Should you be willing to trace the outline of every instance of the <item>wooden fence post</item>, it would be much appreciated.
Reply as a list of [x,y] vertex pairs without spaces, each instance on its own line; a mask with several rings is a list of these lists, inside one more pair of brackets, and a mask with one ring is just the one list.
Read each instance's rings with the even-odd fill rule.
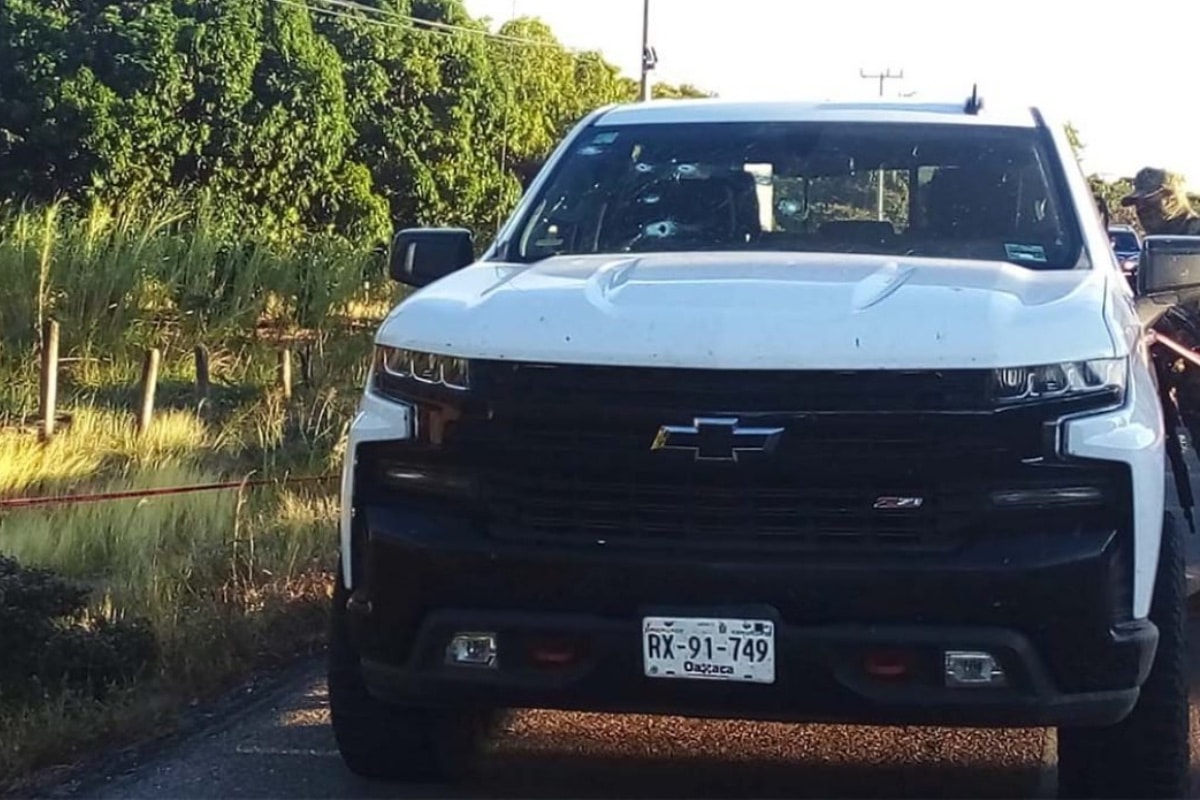
[[153,418],[156,388],[161,355],[157,348],[151,348],[145,355],[142,374],[139,414],[137,421],[138,432],[144,434],[149,430]]
[[196,346],[194,350],[196,381],[195,391],[198,403],[203,404],[207,401],[210,391],[209,355],[205,346],[201,344]]
[[292,383],[291,352],[289,348],[285,347],[279,351],[278,358],[278,377],[284,398],[289,400],[292,396]]
[[48,318],[43,324],[41,347],[40,402],[41,426],[39,432],[40,440],[47,443],[54,435],[57,416],[57,392],[59,357],[59,327],[57,322]]

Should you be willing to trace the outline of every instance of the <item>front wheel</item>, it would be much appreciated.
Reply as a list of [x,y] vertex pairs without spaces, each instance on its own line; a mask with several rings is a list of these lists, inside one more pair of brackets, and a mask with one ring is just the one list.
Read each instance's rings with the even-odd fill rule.
[[1059,728],[1058,733],[1059,796],[1065,798],[1179,798],[1187,796],[1190,753],[1189,704],[1186,665],[1186,614],[1187,602],[1185,558],[1182,537],[1169,514],[1164,519],[1158,569],[1149,617],[1160,632],[1154,663],[1133,710],[1120,724],[1099,728]]
[[380,701],[371,695],[362,676],[359,657],[351,640],[346,622],[348,592],[343,584],[340,564],[335,579],[328,659],[327,683],[331,720],[337,744],[344,762],[354,774],[371,779],[425,783],[451,782],[463,776],[477,756],[494,725],[492,715],[470,711],[458,711],[398,706]]

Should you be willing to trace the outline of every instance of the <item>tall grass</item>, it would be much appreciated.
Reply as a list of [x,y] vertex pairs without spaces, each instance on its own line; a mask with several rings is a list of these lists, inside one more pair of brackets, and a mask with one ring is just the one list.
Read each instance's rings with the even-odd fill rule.
[[46,207],[6,206],[0,209],[0,339],[7,350],[31,346],[44,319],[51,316],[61,324],[65,348],[86,353],[125,344],[159,344],[173,336],[218,338],[245,335],[264,323],[283,331],[331,329],[355,313],[381,314],[395,297],[396,289],[385,278],[382,255],[377,243],[351,242],[332,234],[294,234],[286,238],[244,228],[222,216],[218,207],[203,198],[114,207],[96,203],[84,208],[60,202]]

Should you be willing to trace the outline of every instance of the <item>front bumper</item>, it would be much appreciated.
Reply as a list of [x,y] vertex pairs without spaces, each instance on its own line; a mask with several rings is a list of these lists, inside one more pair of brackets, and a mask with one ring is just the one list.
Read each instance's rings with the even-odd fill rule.
[[[1150,622],[1120,615],[1129,598],[1113,575],[1123,574],[1121,534],[1116,529],[1063,536],[1031,532],[1003,537],[982,537],[960,552],[917,559],[843,562],[739,556],[515,544],[487,539],[460,518],[388,506],[361,507],[355,517],[362,578],[352,593],[350,624],[369,687],[380,699],[416,705],[544,708],[796,721],[961,726],[1021,726],[1106,724],[1119,720],[1133,707],[1154,655],[1158,632]],[[776,681],[769,685],[655,679],[643,675],[641,621],[648,614],[769,619],[776,624]],[[986,650],[996,655],[1009,678],[1005,688],[945,688],[941,654],[947,649]],[[461,631],[494,631],[500,644],[497,669],[447,665],[445,655],[450,636]],[[874,678],[864,670],[864,656],[879,649],[900,650],[914,659],[905,680]],[[575,657],[567,664],[541,665],[529,655],[538,646],[565,648]]]

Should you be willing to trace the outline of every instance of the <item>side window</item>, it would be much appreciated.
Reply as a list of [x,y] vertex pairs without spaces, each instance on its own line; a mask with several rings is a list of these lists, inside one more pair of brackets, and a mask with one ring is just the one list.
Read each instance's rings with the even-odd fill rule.
[[818,231],[823,224],[833,222],[870,221],[889,224],[895,233],[902,233],[909,225],[910,173],[905,169],[885,169],[881,170],[863,170],[850,173],[819,176],[810,180],[808,197],[813,228]]
[[807,232],[808,212],[808,183],[803,177],[785,176],[778,176],[774,179],[773,212],[773,230],[781,233],[800,234]]
[[620,160],[620,154],[603,148],[585,147],[580,150],[589,156],[587,160],[573,160],[565,172],[552,182],[551,189],[536,209],[521,236],[520,249],[523,258],[534,260],[570,252],[592,252],[595,248],[596,226],[602,215],[606,192],[600,189],[608,180],[606,176]]
[[921,234],[947,240],[992,240],[1011,236],[1015,231],[1021,187],[1019,178],[1002,168],[973,164],[944,164],[931,166],[929,180],[920,184]]
[[825,175],[812,178],[809,183],[809,201],[811,212],[810,218],[814,229],[819,230],[821,226],[829,222],[857,220],[871,220],[876,218],[870,193],[871,183],[865,176],[851,175]]
[[884,218],[892,223],[898,233],[905,231],[911,225],[909,209],[910,207],[911,177],[909,169],[892,169],[883,171]]
[[978,243],[978,247],[1000,248],[1004,253],[1032,264],[1046,262],[1047,249],[1062,246],[1062,219],[1049,191],[1051,183],[1036,154],[992,152],[988,158],[958,163],[927,164],[919,167],[914,212],[913,234],[934,241]]
[[928,187],[935,178],[939,168],[931,165],[921,165],[916,168],[917,182],[912,192],[913,196],[911,206],[913,217],[910,221],[910,227],[916,231],[926,227],[929,216],[929,211],[927,203],[928,197]]
[[562,251],[565,241],[558,225],[554,220],[553,212],[548,210],[557,208],[564,198],[554,198],[553,203],[545,201],[538,208],[530,224],[523,233],[520,243],[520,251],[524,257],[534,259],[542,258]]

